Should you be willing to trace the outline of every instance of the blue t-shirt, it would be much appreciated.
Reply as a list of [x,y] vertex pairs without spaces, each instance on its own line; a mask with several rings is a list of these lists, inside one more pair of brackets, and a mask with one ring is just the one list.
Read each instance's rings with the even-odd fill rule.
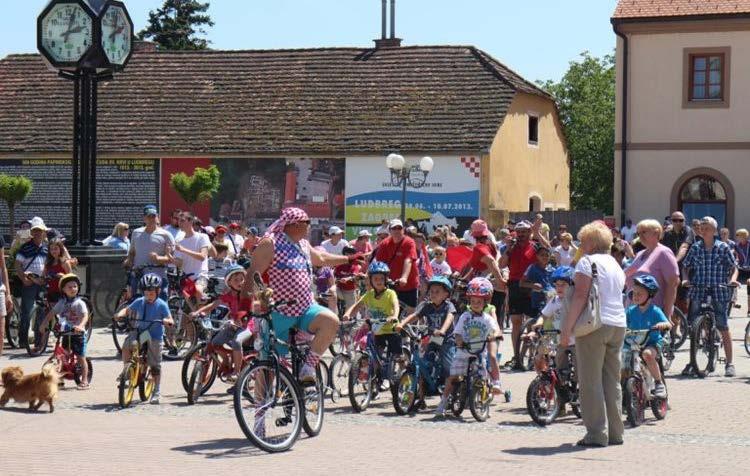
[[[128,306],[128,309],[133,312],[138,320],[149,321],[159,321],[171,316],[169,308],[166,302],[159,297],[152,303],[146,302],[145,297],[139,297]],[[152,339],[160,342],[163,338],[164,330],[163,324],[155,324],[151,325],[146,322],[138,322],[139,332],[148,329]]]
[[[643,313],[637,305],[632,305],[626,310],[627,328],[631,330],[646,330],[651,328],[657,324],[663,322],[669,322],[662,310],[657,306],[651,304]],[[654,331],[649,334],[649,338],[645,345],[649,346],[659,346],[663,339],[660,331]]]
[[[439,306],[435,306],[432,302],[428,301],[421,303],[415,312],[420,317],[425,318],[428,328],[432,331],[441,329],[442,326],[448,314],[453,313],[455,318],[456,308],[450,300],[446,300]],[[453,325],[451,325],[445,335],[452,335]]]
[[536,263],[529,266],[524,274],[524,278],[528,281],[542,285],[542,291],[532,291],[531,296],[531,303],[533,308],[535,309],[543,307],[546,302],[546,294],[554,289],[551,280],[551,276],[555,268],[549,265],[545,268],[542,268]]

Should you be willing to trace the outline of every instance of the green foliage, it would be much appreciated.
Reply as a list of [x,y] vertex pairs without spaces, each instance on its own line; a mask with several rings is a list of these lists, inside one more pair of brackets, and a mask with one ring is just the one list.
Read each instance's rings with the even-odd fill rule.
[[214,23],[206,13],[210,5],[208,2],[200,2],[196,0],[165,0],[163,6],[155,11],[149,11],[148,26],[137,34],[140,40],[150,39],[157,43],[162,48],[168,50],[202,50],[208,47],[209,41],[195,36],[199,34],[206,35],[203,25],[214,26]]
[[33,189],[33,184],[31,180],[24,176],[11,176],[0,173],[0,199],[6,202],[9,212],[10,233],[12,237],[15,233],[15,207],[21,202],[26,199]]
[[601,58],[592,57],[589,52],[583,52],[579,61],[571,62],[568,70],[560,82],[547,81],[539,84],[555,97],[566,137],[571,165],[571,204],[573,209],[587,209],[598,210],[606,214],[611,214],[613,210],[614,175],[615,89],[615,78],[614,55],[607,55]]
[[181,172],[170,175],[170,187],[177,192],[186,203],[191,207],[196,203],[208,201],[218,192],[220,186],[221,174],[219,170],[215,165],[211,165],[208,169],[197,167],[194,171],[193,175],[189,176]]

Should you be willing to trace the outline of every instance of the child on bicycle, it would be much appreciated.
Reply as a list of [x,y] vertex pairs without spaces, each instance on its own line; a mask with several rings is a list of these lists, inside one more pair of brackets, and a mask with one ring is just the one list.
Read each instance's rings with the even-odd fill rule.
[[63,275],[59,280],[59,287],[63,295],[46,315],[40,327],[43,333],[48,327],[51,319],[58,315],[60,331],[65,332],[73,331],[77,334],[67,337],[69,348],[78,358],[78,362],[81,366],[81,381],[78,385],[78,389],[85,390],[89,389],[89,371],[88,364],[85,358],[86,354],[86,328],[89,318],[88,308],[83,300],[78,295],[81,283],[80,279],[75,274],[69,273]]
[[553,292],[553,287],[550,279],[554,268],[550,264],[551,253],[549,249],[540,244],[536,244],[536,262],[530,265],[525,272],[520,285],[522,287],[531,289],[531,305],[532,313],[531,318],[537,318],[546,304],[547,300],[547,293]]
[[[454,329],[457,350],[450,368],[450,375],[446,381],[445,388],[436,412],[437,416],[444,417],[448,396],[452,393],[455,382],[467,372],[471,354],[463,347],[470,344],[475,345],[485,340],[489,341],[495,338],[500,332],[497,322],[485,309],[492,297],[493,291],[493,284],[486,278],[479,277],[471,280],[467,287],[466,295],[469,300],[469,307],[460,317]],[[480,357],[480,361],[485,361],[487,350],[485,350]]]
[[[666,398],[667,394],[658,363],[657,358],[661,351],[664,340],[661,331],[671,330],[672,324],[660,308],[652,303],[652,299],[658,293],[659,287],[657,280],[650,274],[638,275],[633,279],[632,300],[634,304],[629,307],[626,312],[627,328],[631,330],[643,330],[652,329],[656,331],[650,333],[645,346],[642,351],[643,358],[655,382],[653,395],[658,398]],[[624,346],[629,346],[627,338]]]
[[[336,286],[337,298],[345,303],[347,309],[355,304],[358,297],[359,279],[362,274],[362,263],[359,261],[354,261],[334,267],[334,275],[336,282]],[[342,252],[343,256],[348,256],[356,254],[358,250],[349,246],[345,246]]]
[[[569,266],[560,266],[551,274],[551,280],[556,294],[544,307],[538,320],[534,323],[530,333],[522,335],[523,339],[536,339],[540,336],[536,333],[539,329],[560,331],[563,320],[566,316],[572,295],[574,269]],[[568,368],[570,364],[566,350],[574,351],[574,337],[571,338],[569,343],[559,343],[555,359],[555,364],[558,369]],[[543,346],[538,346],[535,358],[535,366],[537,370],[546,370],[547,356],[552,350]]]
[[221,330],[212,337],[211,344],[215,347],[220,347],[228,343],[232,350],[232,361],[233,375],[230,380],[235,380],[241,369],[243,358],[242,347],[245,341],[252,337],[254,330],[254,321],[249,318],[245,324],[245,319],[252,309],[253,300],[251,294],[243,291],[245,280],[245,269],[239,265],[233,265],[228,269],[224,279],[226,287],[224,292],[214,301],[200,308],[190,315],[194,318],[210,312],[221,306],[225,306],[228,310],[228,319],[222,326]]
[[124,308],[115,315],[115,319],[120,320],[129,315],[138,321],[137,329],[129,334],[122,347],[122,360],[125,368],[131,357],[131,350],[142,332],[149,332],[150,338],[148,346],[147,362],[154,380],[154,390],[150,404],[160,404],[160,392],[161,368],[164,332],[163,325],[170,326],[174,324],[169,308],[166,302],[159,297],[162,284],[162,277],[149,272],[140,279],[139,286],[143,295],[132,302],[128,307]]
[[394,290],[387,288],[387,280],[390,270],[387,264],[374,260],[368,267],[367,273],[371,287],[352,307],[347,310],[343,317],[344,322],[350,320],[352,315],[356,315],[362,308],[366,309],[369,316],[367,323],[374,337],[375,344],[379,351],[387,348],[389,354],[400,360],[402,353],[402,343],[401,334],[395,329],[398,323],[399,307],[398,296]]

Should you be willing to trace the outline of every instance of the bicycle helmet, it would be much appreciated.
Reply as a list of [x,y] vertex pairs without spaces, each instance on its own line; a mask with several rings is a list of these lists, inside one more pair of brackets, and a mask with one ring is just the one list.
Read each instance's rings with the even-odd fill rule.
[[390,269],[386,263],[378,261],[373,261],[369,266],[367,272],[368,276],[372,276],[378,274],[383,274],[387,278],[390,273]]
[[228,268],[224,278],[224,281],[227,286],[229,286],[229,282],[232,276],[239,273],[243,273],[243,275],[246,271],[245,268],[239,265],[235,264],[233,265],[232,265]]
[[648,274],[644,274],[635,277],[633,281],[635,285],[637,285],[647,290],[650,298],[652,298],[658,293],[659,289],[659,285],[656,279],[652,275]]
[[75,281],[78,285],[80,289],[81,285],[81,281],[79,277],[75,274],[71,273],[68,273],[61,277],[59,281],[59,289],[62,289],[67,283],[71,281]]
[[153,289],[160,289],[162,284],[162,278],[154,273],[148,273],[143,276],[140,281],[140,287],[142,290]]
[[564,281],[571,285],[573,284],[574,269],[569,266],[560,266],[554,270],[551,276],[551,282],[554,283],[557,281]]
[[468,284],[466,294],[467,297],[478,297],[486,299],[491,299],[493,292],[493,287],[491,282],[486,278],[478,277],[471,280]]
[[444,276],[433,276],[428,282],[428,289],[434,284],[441,285],[450,293],[453,288],[452,284],[448,278]]

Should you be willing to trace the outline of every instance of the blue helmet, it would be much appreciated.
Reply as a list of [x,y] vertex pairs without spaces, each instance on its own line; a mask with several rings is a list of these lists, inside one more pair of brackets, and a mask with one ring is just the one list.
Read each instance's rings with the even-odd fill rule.
[[234,265],[229,266],[226,272],[224,279],[225,284],[229,287],[229,282],[231,278],[234,274],[242,273],[243,275],[246,271],[245,268],[240,265],[236,264],[232,264]]
[[441,276],[433,276],[428,282],[428,289],[434,284],[442,285],[449,293],[452,292],[453,288],[452,284],[448,278],[444,276],[440,275]]
[[645,274],[637,276],[633,279],[634,284],[639,286],[645,288],[648,292],[649,297],[654,297],[658,293],[659,289],[659,285],[656,279],[652,275],[648,274]]
[[552,274],[550,279],[553,284],[557,281],[564,281],[571,285],[573,284],[574,270],[571,266],[560,266],[554,270]]
[[378,274],[382,274],[387,277],[390,273],[390,269],[386,263],[378,261],[374,261],[370,263],[367,272],[368,276],[372,276]]

